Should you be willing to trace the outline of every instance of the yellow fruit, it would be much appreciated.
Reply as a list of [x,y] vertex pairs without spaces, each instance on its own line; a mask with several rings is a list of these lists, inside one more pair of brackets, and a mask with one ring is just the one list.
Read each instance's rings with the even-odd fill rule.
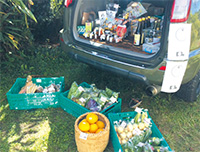
[[98,128],[102,129],[106,126],[105,125],[102,121],[97,121],[96,123],[98,127]]
[[81,120],[87,122],[87,120],[85,119]]
[[95,132],[98,133],[104,130],[105,129],[99,129]]
[[97,124],[91,124],[90,127],[89,132],[91,133],[95,133],[98,129],[98,128]]
[[86,117],[87,122],[90,122],[88,123],[93,124],[97,122],[98,120],[98,116],[97,115],[93,113],[89,113]]
[[81,121],[78,126],[81,131],[85,132],[89,131],[90,127],[90,124],[89,123],[85,121]]

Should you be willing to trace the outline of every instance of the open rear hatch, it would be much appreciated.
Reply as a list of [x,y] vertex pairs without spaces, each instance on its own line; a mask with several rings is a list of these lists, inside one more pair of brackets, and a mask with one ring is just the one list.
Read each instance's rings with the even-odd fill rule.
[[110,54],[123,54],[123,56],[149,59],[156,56],[156,55],[163,54],[162,52],[166,51],[166,45],[163,44],[167,42],[168,33],[166,32],[169,27],[170,14],[173,1],[171,0],[161,0],[157,1],[147,0],[141,1],[119,0],[114,1],[108,0],[78,0],[75,5],[73,21],[73,36],[76,42],[84,44],[87,46],[101,50]]

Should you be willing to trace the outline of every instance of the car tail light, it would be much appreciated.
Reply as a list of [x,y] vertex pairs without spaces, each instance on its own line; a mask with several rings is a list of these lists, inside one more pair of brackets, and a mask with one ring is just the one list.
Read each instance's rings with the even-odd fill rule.
[[65,5],[67,8],[72,2],[72,0],[65,0],[64,6]]
[[166,66],[161,66],[159,69],[159,70],[164,71],[166,70]]
[[173,6],[172,7],[171,22],[177,23],[178,22],[184,22],[188,19],[190,11],[191,5],[192,0],[174,0]]

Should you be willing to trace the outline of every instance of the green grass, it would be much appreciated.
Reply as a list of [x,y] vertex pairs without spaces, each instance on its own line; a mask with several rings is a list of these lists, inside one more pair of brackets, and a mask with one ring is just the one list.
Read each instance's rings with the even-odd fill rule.
[[[167,94],[161,93],[155,97],[148,97],[145,93],[142,85],[111,73],[105,72],[75,61],[68,57],[66,53],[61,51],[60,48],[54,49],[39,48],[38,51],[34,57],[26,57],[24,60],[16,61],[13,66],[2,67],[0,75],[1,79],[0,84],[0,152],[56,152],[73,152],[77,151],[75,142],[74,129],[74,123],[76,118],[67,113],[60,108],[39,109],[31,110],[10,110],[8,102],[6,98],[6,94],[18,77],[26,77],[28,74],[51,77],[56,76],[65,76],[65,90],[69,89],[70,86],[73,81],[77,81],[77,83],[86,82],[90,84],[95,83],[99,89],[104,89],[106,86],[115,91],[119,91],[122,99],[122,112],[130,111],[134,110],[128,107],[128,102],[131,97],[139,98],[143,100],[141,107],[149,109],[149,113],[171,148],[177,152],[188,152],[186,151],[200,152],[200,99],[194,103],[187,103],[179,99],[173,94]],[[112,144],[110,141],[105,151],[108,152],[113,151]]]

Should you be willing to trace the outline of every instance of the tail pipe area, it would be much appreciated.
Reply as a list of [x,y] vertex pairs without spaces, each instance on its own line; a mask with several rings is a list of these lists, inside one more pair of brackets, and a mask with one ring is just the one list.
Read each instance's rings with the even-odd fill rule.
[[146,90],[146,94],[150,96],[154,96],[158,94],[161,90],[161,86],[155,85],[151,85],[147,86]]

